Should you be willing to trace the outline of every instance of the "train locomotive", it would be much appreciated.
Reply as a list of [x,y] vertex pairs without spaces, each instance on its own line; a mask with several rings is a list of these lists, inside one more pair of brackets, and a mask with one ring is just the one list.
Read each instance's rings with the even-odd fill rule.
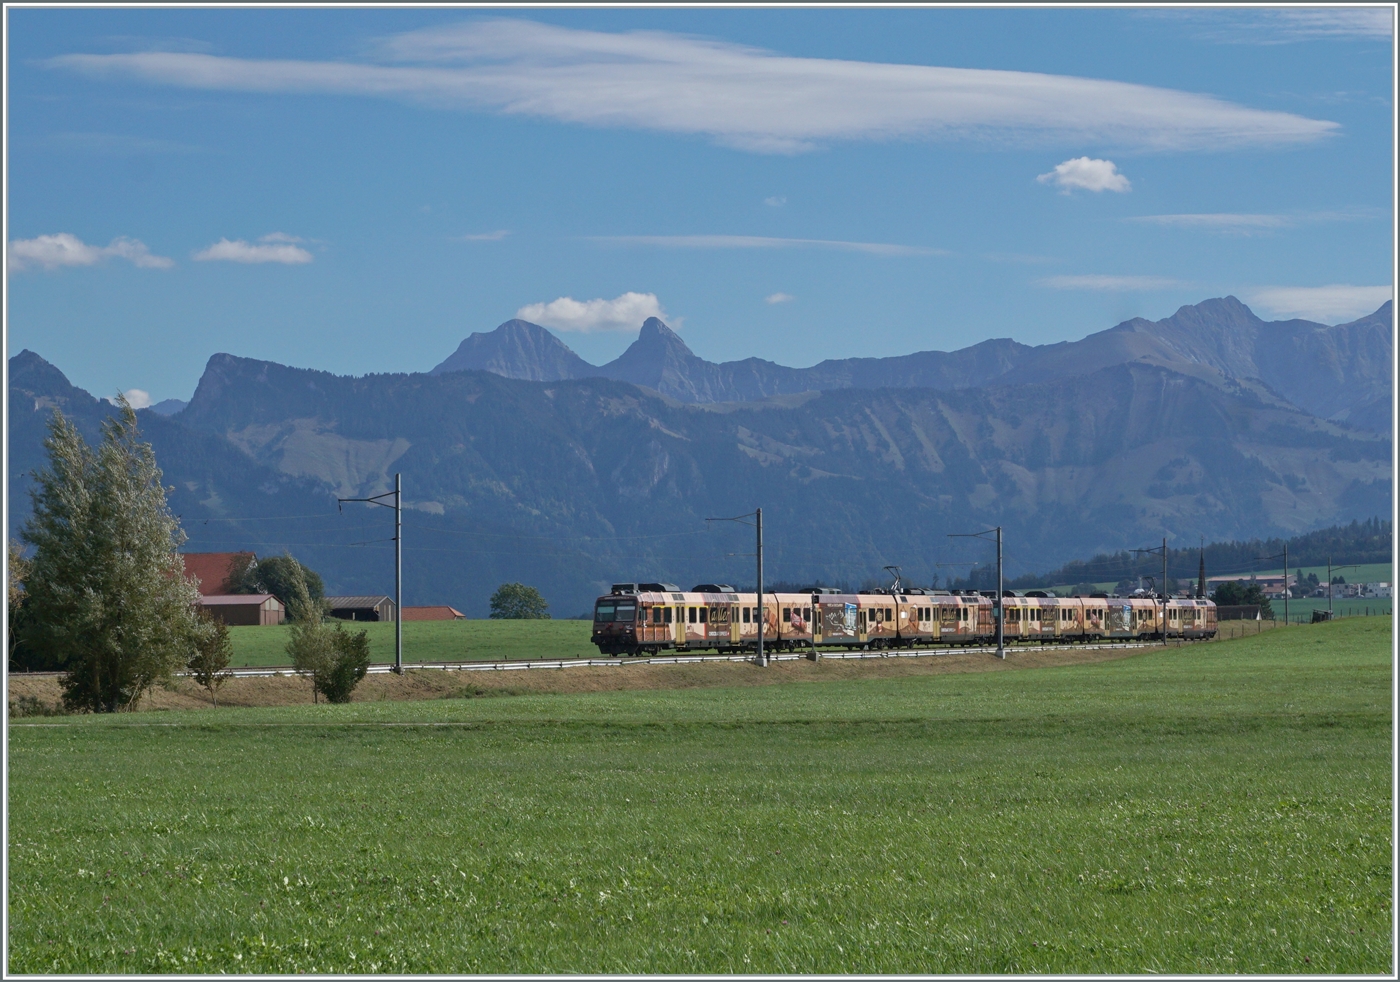
[[[755,593],[742,593],[725,584],[699,584],[687,592],[667,583],[622,583],[595,601],[592,641],[605,656],[650,655],[665,651],[739,653],[756,650],[761,617],[765,651],[869,650],[987,644],[995,641],[994,600],[984,593],[898,588],[849,594],[819,587],[797,593],[764,593],[761,604]],[[1020,596],[1005,592],[1005,642],[1051,643],[1159,639],[1207,639],[1217,634],[1216,607],[1210,599],[1098,596],[1063,598],[1032,590]]]

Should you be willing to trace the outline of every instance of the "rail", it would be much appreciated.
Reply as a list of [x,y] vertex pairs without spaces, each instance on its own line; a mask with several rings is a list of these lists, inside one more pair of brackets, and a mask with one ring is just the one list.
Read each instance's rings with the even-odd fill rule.
[[[675,665],[709,663],[736,663],[753,661],[753,653],[741,654],[687,654],[598,658],[546,659],[525,659],[514,661],[480,661],[404,663],[403,670],[483,671],[511,671],[584,667],[623,667],[633,665]],[[865,651],[819,651],[821,660],[863,660],[930,657],[964,654],[995,654],[995,645],[921,649]],[[1008,650],[1039,651],[1102,649],[1131,649],[1163,646],[1161,641],[1141,642],[1107,642],[1016,646]],[[228,673],[237,678],[291,676],[299,674],[292,666],[229,668]],[[810,658],[810,651],[791,651],[768,654],[769,661],[798,661]],[[370,665],[368,674],[392,673],[394,666],[386,663]],[[12,673],[12,677],[33,677],[58,676],[58,672]],[[191,672],[178,672],[176,677],[190,677]],[[1170,643],[1195,643],[1174,641]]]

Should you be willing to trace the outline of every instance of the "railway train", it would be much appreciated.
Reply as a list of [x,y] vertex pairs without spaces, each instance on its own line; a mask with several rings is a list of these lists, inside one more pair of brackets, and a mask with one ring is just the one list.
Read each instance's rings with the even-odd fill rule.
[[[761,608],[756,593],[740,593],[727,584],[700,584],[685,592],[668,583],[621,583],[595,602],[592,641],[607,656],[658,654],[662,650],[740,652],[756,650],[761,616],[765,651],[818,651],[824,647],[869,650],[951,645],[983,645],[995,641],[994,600],[984,593],[899,588],[855,593],[818,588],[795,593],[764,593]],[[1158,638],[1207,639],[1217,632],[1216,604],[1206,599],[1105,596],[1060,598],[1035,590],[1019,596],[1005,591],[1005,642],[1059,642]]]

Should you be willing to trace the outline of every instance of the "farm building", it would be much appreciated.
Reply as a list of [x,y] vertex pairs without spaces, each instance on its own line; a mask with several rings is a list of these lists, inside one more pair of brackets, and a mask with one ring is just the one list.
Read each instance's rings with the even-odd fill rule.
[[226,594],[222,595],[203,595],[199,604],[213,616],[229,626],[262,625],[274,625],[284,623],[285,609],[281,601],[271,594]]
[[198,587],[202,595],[228,595],[236,585],[230,581],[233,574],[257,563],[254,552],[240,552],[210,553],[187,553],[182,556],[187,577],[198,581]]
[[403,621],[442,620],[456,620],[465,619],[465,615],[451,606],[405,606],[403,610]]
[[325,598],[330,607],[331,616],[340,619],[359,621],[395,621],[395,607],[393,599],[387,596],[334,596]]

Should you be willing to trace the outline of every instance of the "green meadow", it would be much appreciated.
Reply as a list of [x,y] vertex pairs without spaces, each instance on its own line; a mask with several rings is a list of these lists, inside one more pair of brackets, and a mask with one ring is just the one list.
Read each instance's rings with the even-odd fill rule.
[[1079,666],[787,685],[68,717],[9,726],[9,973],[379,972],[928,973],[1387,973],[1392,971],[1391,639],[1389,618],[1359,618]]
[[[404,661],[412,663],[475,660],[516,660],[542,658],[598,657],[598,648],[590,642],[592,622],[575,620],[481,620],[405,621],[403,625]],[[231,667],[285,666],[291,663],[285,649],[291,634],[289,625],[232,627],[230,633],[234,651]],[[393,622],[342,622],[347,631],[364,631],[368,634],[372,663],[393,663],[395,652],[395,635]]]

